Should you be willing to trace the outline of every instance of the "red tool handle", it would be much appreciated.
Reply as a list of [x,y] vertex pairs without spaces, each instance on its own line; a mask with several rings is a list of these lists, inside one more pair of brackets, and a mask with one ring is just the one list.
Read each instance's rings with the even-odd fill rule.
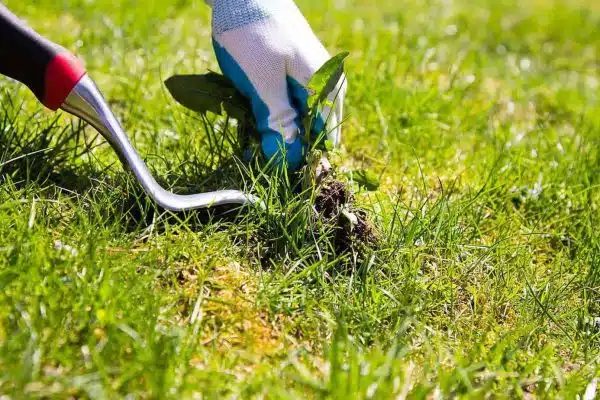
[[4,6],[0,3],[0,73],[16,80],[28,86],[40,101],[47,107],[52,110],[60,108],[74,87],[86,73],[84,68],[68,51],[46,39],[28,27]]

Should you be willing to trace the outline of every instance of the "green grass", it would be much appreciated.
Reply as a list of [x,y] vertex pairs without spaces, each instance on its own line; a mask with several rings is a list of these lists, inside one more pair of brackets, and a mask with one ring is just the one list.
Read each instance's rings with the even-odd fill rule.
[[596,0],[495,0],[298,1],[330,52],[351,51],[347,71],[350,86],[342,165],[367,168],[383,177],[379,192],[356,194],[383,234],[383,248],[358,259],[336,257],[327,236],[315,237],[305,233],[328,227],[311,220],[305,194],[297,194],[282,180],[238,169],[221,120],[192,115],[173,102],[161,82],[175,73],[202,73],[217,66],[210,45],[209,11],[202,1],[65,0],[28,2],[9,0],[4,3],[42,33],[80,55],[144,157],[163,183],[180,190],[251,189],[268,203],[272,214],[254,210],[170,214],[156,208],[121,167],[109,147],[90,129],[62,114],[58,117],[40,109],[26,89],[2,79],[0,93],[0,397],[181,398],[259,397],[406,398],[492,397],[505,398],[573,398],[593,389],[600,353],[600,240],[597,227],[600,202],[600,8]]

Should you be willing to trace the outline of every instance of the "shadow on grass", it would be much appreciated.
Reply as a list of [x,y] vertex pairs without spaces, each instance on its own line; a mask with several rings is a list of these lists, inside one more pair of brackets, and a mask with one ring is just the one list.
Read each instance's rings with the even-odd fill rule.
[[[175,149],[160,145],[161,156],[151,155],[147,157],[154,175],[162,186],[180,194],[200,193],[222,189],[243,189],[252,185],[269,207],[269,213],[253,212],[247,208],[234,205],[177,213],[171,213],[157,206],[145,193],[133,176],[125,171],[115,155],[103,156],[104,150],[97,147],[107,144],[97,133],[80,121],[48,116],[38,112],[28,115],[9,100],[0,104],[0,191],[33,190],[32,195],[39,195],[41,188],[46,196],[57,198],[65,194],[81,207],[94,226],[118,225],[125,233],[152,231],[162,233],[170,226],[184,226],[191,231],[228,230],[234,242],[239,243],[267,270],[283,259],[303,259],[307,265],[313,265],[315,260],[320,260],[331,267],[332,263],[321,260],[334,260],[340,257],[335,248],[336,227],[326,221],[320,221],[313,208],[315,190],[301,191],[295,176],[287,179],[262,173],[259,162],[255,168],[244,169],[235,155],[248,144],[237,137],[236,128],[230,129],[226,120],[216,124],[203,116],[195,116],[204,128],[203,134],[193,146],[180,142]],[[353,264],[362,264],[362,258],[353,260]]]
[[[58,116],[50,118],[40,112],[25,115],[20,104],[15,104],[9,96],[4,96],[0,109],[0,191],[5,183],[9,181],[18,189],[32,187],[50,189],[50,193],[67,193],[92,204],[96,208],[102,209],[101,214],[106,223],[117,222],[125,226],[128,232],[143,229],[154,223],[158,215],[163,216],[162,221],[184,220],[194,229],[212,222],[236,220],[240,210],[240,206],[225,206],[174,214],[170,213],[153,203],[132,175],[128,173],[118,161],[108,164],[96,158],[96,148],[106,143],[96,132],[86,128],[86,124],[76,120],[66,121]],[[162,171],[168,171],[165,177],[152,171],[161,185],[177,193],[186,194],[211,191],[223,188],[235,188],[243,179],[239,164],[225,144],[225,138],[219,140],[214,130],[205,139],[210,142],[210,156],[204,156],[190,145],[180,154],[173,154],[171,158],[153,157],[153,164],[159,164]]]

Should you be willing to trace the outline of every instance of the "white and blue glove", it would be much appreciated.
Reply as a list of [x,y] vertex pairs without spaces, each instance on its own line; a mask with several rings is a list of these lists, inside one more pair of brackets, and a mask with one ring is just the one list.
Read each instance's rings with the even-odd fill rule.
[[[262,141],[261,147],[267,159],[281,167],[286,159],[289,170],[294,171],[301,167],[305,159],[306,147],[300,136],[304,134],[301,121],[308,111],[307,102],[309,95],[305,86],[313,75],[331,57],[315,35],[303,15],[292,0],[205,0],[213,9],[213,42],[216,56],[222,71],[250,101]],[[331,94],[329,100],[336,103],[333,111],[326,106],[313,125],[316,132],[323,131],[326,121],[330,130],[328,137],[336,147],[340,144],[341,132],[339,125],[342,121],[343,105],[346,89],[345,77],[341,78],[336,89]]]

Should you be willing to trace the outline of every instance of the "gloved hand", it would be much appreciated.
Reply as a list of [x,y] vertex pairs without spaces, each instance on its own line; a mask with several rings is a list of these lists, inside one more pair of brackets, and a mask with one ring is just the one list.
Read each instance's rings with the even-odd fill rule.
[[[213,43],[217,59],[222,71],[250,101],[262,140],[262,150],[267,158],[282,166],[284,154],[290,171],[297,170],[304,162],[306,146],[299,136],[303,134],[301,120],[308,112],[307,100],[309,96],[305,86],[317,70],[331,57],[315,35],[303,15],[292,0],[205,0],[213,9]],[[326,120],[331,131],[328,138],[337,147],[341,139],[341,129],[337,126],[341,123],[346,89],[345,77],[341,78],[336,89],[330,95],[330,101],[335,101],[334,113],[329,107],[325,107],[321,115],[314,124],[314,131],[323,131]]]

